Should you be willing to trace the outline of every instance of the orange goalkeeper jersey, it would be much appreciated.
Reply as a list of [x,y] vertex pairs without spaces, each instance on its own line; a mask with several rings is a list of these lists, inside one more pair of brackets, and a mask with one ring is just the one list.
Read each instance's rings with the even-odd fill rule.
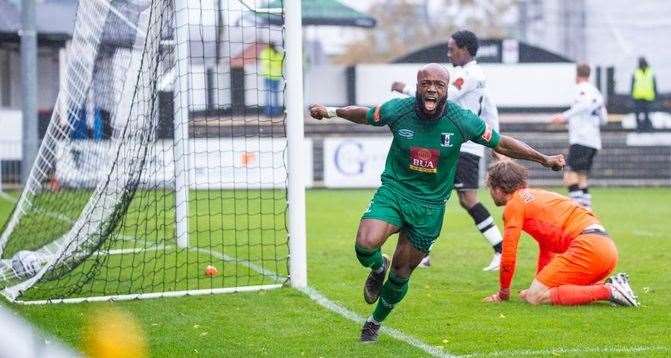
[[538,189],[522,189],[515,192],[505,207],[503,216],[504,224],[504,230],[503,249],[500,270],[500,282],[502,290],[509,288],[515,271],[517,247],[522,229],[533,237],[538,243],[540,251],[538,266],[538,272],[551,259],[554,254],[566,251],[571,241],[583,232],[588,226],[599,223],[598,219],[589,211],[583,208],[572,200],[556,193]]

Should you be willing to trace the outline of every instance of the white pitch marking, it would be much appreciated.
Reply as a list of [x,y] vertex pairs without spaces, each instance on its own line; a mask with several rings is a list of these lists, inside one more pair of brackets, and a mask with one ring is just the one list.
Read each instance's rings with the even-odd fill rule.
[[96,252],[93,256],[119,255],[132,254],[155,251],[165,250],[169,250],[173,248],[173,246],[167,245],[169,246],[160,245],[156,246],[143,248],[141,247],[136,248],[116,249],[111,249],[106,252],[100,251]]
[[[332,301],[315,289],[311,287],[299,290],[311,299],[323,307],[340,315],[345,318],[360,324],[364,322],[365,318]],[[399,330],[386,326],[382,326],[381,331],[395,339],[408,344],[421,350],[435,357],[456,357],[434,346],[432,346],[412,336],[406,334]],[[283,281],[284,278],[273,272],[258,265],[245,260],[237,260],[232,257],[216,251],[200,248],[190,249],[200,253],[209,254],[225,261],[230,261],[239,263],[265,276],[271,277],[276,281]],[[110,250],[107,254],[111,255],[129,253],[138,253],[144,250],[157,250],[161,247],[138,249],[128,249]],[[130,240],[129,236],[120,235],[123,240]],[[5,200],[15,202],[15,200],[9,200],[3,196]],[[167,245],[166,249],[171,247]]]
[[1,198],[6,201],[13,204],[16,204],[17,200],[17,199],[10,195],[4,192],[0,191],[0,198]]
[[[305,294],[312,300],[321,306],[345,318],[360,324],[364,324],[365,318],[341,305],[331,300],[315,289],[311,287],[298,290]],[[399,330],[386,326],[382,326],[381,331],[393,338],[423,351],[435,357],[456,357],[434,346],[428,344],[412,336],[406,334]],[[235,258],[213,250],[198,248],[194,248],[193,251],[209,254],[225,261],[232,261],[247,267],[263,275],[272,277],[277,281],[283,280],[284,278],[275,273],[255,264],[245,260],[236,260]]]
[[535,356],[539,355],[546,356],[556,354],[569,354],[592,353],[632,353],[654,351],[668,351],[671,349],[667,347],[636,346],[632,347],[620,347],[588,348],[560,348],[541,350],[519,350],[501,351],[486,353],[474,353],[461,356],[459,357],[483,357],[516,356]]
[[[353,312],[341,305],[331,300],[313,288],[307,287],[307,288],[298,290],[307,295],[311,299],[323,307],[344,317],[359,324],[364,324],[365,318]],[[386,334],[397,340],[419,349],[435,357],[457,357],[436,347],[428,344],[412,336],[406,334],[399,330],[383,325],[381,328],[382,333]]]

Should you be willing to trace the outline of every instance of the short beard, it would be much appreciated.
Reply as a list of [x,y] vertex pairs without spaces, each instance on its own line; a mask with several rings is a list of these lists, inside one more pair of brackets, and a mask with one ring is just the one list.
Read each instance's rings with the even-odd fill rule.
[[423,96],[418,90],[416,93],[416,97],[415,110],[419,117],[423,119],[430,120],[436,120],[441,117],[442,117],[445,105],[447,100],[447,96],[444,96],[439,99],[437,103],[435,112],[433,114],[429,114],[425,112]]

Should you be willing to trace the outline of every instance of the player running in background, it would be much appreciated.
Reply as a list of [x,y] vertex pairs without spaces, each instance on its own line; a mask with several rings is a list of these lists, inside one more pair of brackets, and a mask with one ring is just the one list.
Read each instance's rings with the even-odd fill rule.
[[596,152],[601,149],[600,126],[606,123],[607,115],[603,97],[597,88],[589,82],[590,68],[587,64],[579,64],[576,69],[576,86],[574,103],[569,110],[551,117],[554,123],[564,123],[568,121],[569,142],[570,146],[567,161],[568,170],[564,173],[564,183],[568,190],[571,198],[587,209],[591,209],[592,203],[588,188],[588,174],[591,169]]
[[[486,91],[484,72],[475,59],[478,48],[478,39],[474,33],[466,30],[455,32],[448,41],[447,57],[454,66],[452,73],[452,80],[448,88],[448,100],[454,101],[462,107],[469,110],[482,118],[491,127],[498,131],[499,127],[498,111]],[[495,271],[499,269],[501,254],[501,233],[489,211],[478,199],[477,192],[479,185],[479,166],[480,160],[484,155],[484,146],[470,141],[462,145],[458,161],[454,186],[457,191],[460,205],[472,218],[476,227],[490,244],[495,252],[491,262],[482,270],[489,271]],[[393,82],[392,91],[400,92],[410,96],[415,96],[414,88],[401,82]],[[430,266],[429,255],[422,261],[422,266]]]
[[[501,136],[470,111],[463,109],[453,102],[447,101],[448,73],[444,67],[437,64],[427,64],[417,74],[417,93],[415,97],[394,99],[374,108],[351,106],[340,108],[325,107],[321,105],[310,105],[311,117],[318,119],[340,117],[355,123],[389,127],[394,136],[381,177],[382,184],[378,189],[360,221],[355,244],[356,255],[362,266],[371,269],[364,286],[364,300],[370,304],[378,302],[372,315],[363,326],[360,338],[363,342],[376,341],[381,323],[406,294],[411,273],[428,253],[441,231],[446,201],[452,191],[460,146],[469,139],[490,147],[506,156],[534,161],[558,171],[565,165],[563,155],[545,156],[518,140],[505,136]],[[388,238],[395,233],[400,233],[391,263],[387,257],[382,255],[381,248]],[[386,273],[391,265],[389,276],[385,283]]]
[[501,161],[489,167],[488,184],[492,198],[498,206],[504,206],[504,229],[503,252],[500,274],[500,291],[486,298],[487,302],[498,302],[509,299],[511,282],[515,271],[517,246],[522,229],[538,242],[540,251],[537,266],[537,273],[529,288],[521,292],[520,297],[532,304],[577,305],[603,300],[608,300],[622,306],[640,306],[631,288],[626,274],[618,274],[603,282],[616,266],[618,258],[617,249],[599,221],[592,213],[568,198],[549,191],[527,188],[527,169],[512,161]]

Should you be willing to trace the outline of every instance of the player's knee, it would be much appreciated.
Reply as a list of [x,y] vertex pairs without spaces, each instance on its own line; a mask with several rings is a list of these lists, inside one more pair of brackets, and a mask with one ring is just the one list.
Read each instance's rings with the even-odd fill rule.
[[563,178],[564,185],[567,186],[578,184],[576,176],[571,174],[567,173]]
[[527,294],[525,298],[526,302],[532,305],[538,305],[541,303],[540,299],[541,298],[536,295],[528,293]]
[[379,245],[379,239],[376,234],[375,230],[372,230],[364,225],[361,225],[357,232],[356,240],[356,244],[360,247],[368,249],[376,249]]
[[377,242],[376,238],[372,235],[359,231],[357,234],[356,240],[356,244],[361,247],[367,249],[373,249],[377,248]]
[[392,263],[392,265],[391,269],[395,276],[402,279],[408,279],[410,276],[413,270],[413,268],[409,267],[410,266],[404,264]]
[[462,208],[466,210],[470,209],[471,208],[477,204],[478,202],[477,196],[474,191],[463,191],[458,193],[459,201],[459,202]]
[[467,202],[463,195],[459,195],[459,203],[462,208],[466,210],[470,209],[469,208],[467,204]]
[[546,292],[538,290],[528,290],[525,299],[528,303],[533,305],[537,305],[541,304],[545,302],[545,298]]

